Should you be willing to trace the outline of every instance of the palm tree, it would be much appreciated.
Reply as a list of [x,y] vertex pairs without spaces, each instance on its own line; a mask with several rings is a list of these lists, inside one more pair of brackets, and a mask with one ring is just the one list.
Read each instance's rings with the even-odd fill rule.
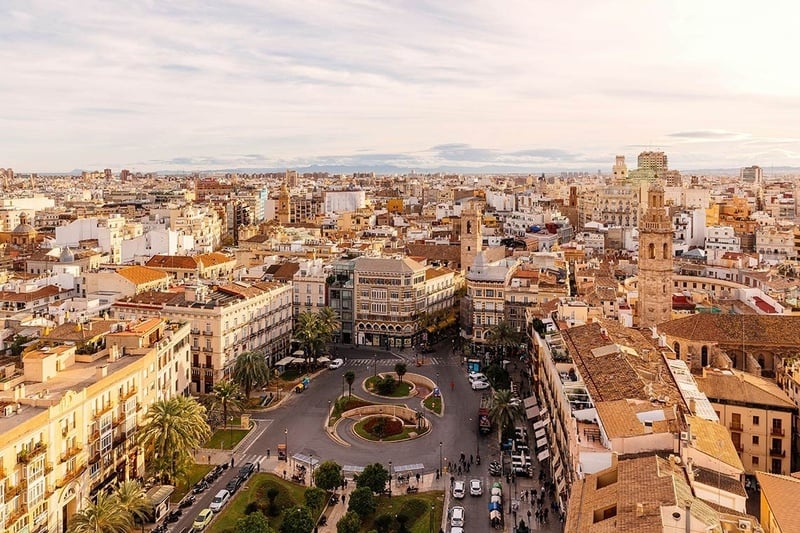
[[407,370],[407,365],[404,363],[397,363],[394,368],[395,372],[398,376],[399,377],[399,381],[402,383],[403,376],[406,374]]
[[99,491],[95,502],[86,500],[86,506],[71,517],[67,529],[67,533],[127,533],[133,528],[133,521],[130,513],[120,511],[120,503],[118,498],[115,494],[110,495],[103,491]]
[[518,331],[514,330],[510,323],[504,320],[494,325],[488,330],[487,335],[490,344],[495,348],[501,348],[504,354],[507,349],[517,349],[522,342],[522,336]]
[[318,317],[321,334],[324,338],[325,342],[330,342],[333,337],[334,333],[341,329],[341,321],[333,308],[327,306],[320,309],[318,313]]
[[151,460],[151,465],[156,474],[170,482],[176,480],[185,473],[191,460],[192,451],[207,441],[211,434],[206,418],[206,409],[193,398],[184,396],[177,396],[166,400],[160,400],[153,403],[146,413],[141,430],[138,434],[140,443]]
[[221,410],[224,421],[225,427],[227,427],[228,417],[229,412],[241,413],[244,407],[240,388],[235,382],[228,380],[224,380],[215,384],[213,389],[212,408]]
[[511,391],[507,389],[502,389],[494,392],[492,396],[489,411],[489,416],[493,423],[497,425],[500,440],[507,429],[513,427],[516,421],[523,420],[524,413],[521,404],[513,401],[513,397]]
[[355,380],[355,373],[352,371],[347,371],[344,375],[344,377],[348,385],[348,396],[352,396],[352,386]]
[[329,307],[323,307],[318,313],[307,311],[299,314],[296,321],[294,337],[299,341],[304,351],[307,362],[311,358],[315,359],[324,349],[326,344],[332,340],[334,332],[341,328],[341,324],[338,317],[333,309]]
[[244,391],[245,398],[249,399],[251,391],[255,388],[267,385],[269,381],[269,377],[270,371],[265,358],[264,354],[254,351],[249,351],[241,354],[236,359],[233,371],[233,379]]
[[118,501],[118,505],[120,509],[130,515],[134,522],[144,523],[147,519],[153,508],[152,502],[146,497],[146,492],[138,482],[133,480],[120,482],[114,493]]

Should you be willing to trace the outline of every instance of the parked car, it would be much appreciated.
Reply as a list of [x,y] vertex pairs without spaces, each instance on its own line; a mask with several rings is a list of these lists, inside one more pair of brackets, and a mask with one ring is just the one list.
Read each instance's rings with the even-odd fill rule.
[[343,366],[344,362],[345,361],[341,358],[336,358],[331,361],[328,366],[329,370],[334,370],[339,368]]
[[465,512],[464,508],[460,506],[456,506],[451,509],[450,518],[450,522],[451,526],[456,527],[463,527],[464,525]]
[[454,498],[459,499],[464,498],[465,494],[465,482],[462,480],[456,480],[453,485],[452,494]]
[[470,496],[482,496],[482,483],[480,479],[472,479],[469,484]]
[[470,382],[479,381],[488,381],[488,378],[482,373],[476,372],[472,372],[468,374],[468,379]]
[[246,462],[239,470],[238,477],[243,480],[243,481],[247,479],[255,472],[256,468],[255,464],[251,462]]
[[218,491],[208,508],[214,512],[219,512],[222,508],[228,501],[230,498],[230,492],[223,489]]
[[497,476],[501,475],[502,471],[502,467],[499,461],[492,461],[489,465],[488,469],[491,476]]
[[241,485],[242,481],[241,478],[237,477],[232,479],[232,480],[228,482],[225,488],[229,493],[234,494],[238,489]]
[[471,385],[473,391],[474,390],[484,390],[490,388],[490,384],[485,381],[481,381],[477,380],[479,381],[473,381]]
[[193,523],[192,527],[194,531],[200,531],[207,527],[211,521],[213,517],[213,513],[210,508],[206,508],[201,511],[196,518]]

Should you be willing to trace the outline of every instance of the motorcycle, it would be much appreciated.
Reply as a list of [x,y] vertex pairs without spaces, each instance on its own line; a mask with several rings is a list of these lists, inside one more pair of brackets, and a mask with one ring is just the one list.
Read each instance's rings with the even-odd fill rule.
[[179,508],[184,508],[189,507],[195,503],[197,498],[193,495],[187,495],[179,504]]
[[209,488],[209,486],[207,482],[203,481],[201,481],[194,486],[192,490],[193,495],[194,494],[199,494],[203,492]]

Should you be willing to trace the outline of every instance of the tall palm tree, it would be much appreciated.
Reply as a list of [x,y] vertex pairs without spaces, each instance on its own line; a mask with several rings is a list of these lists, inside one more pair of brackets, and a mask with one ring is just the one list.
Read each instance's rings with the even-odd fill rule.
[[341,327],[340,319],[333,308],[327,306],[320,309],[318,312],[320,331],[326,343],[332,341],[333,336]]
[[142,429],[138,433],[140,443],[151,460],[153,470],[168,482],[174,481],[184,474],[191,460],[192,451],[207,441],[211,434],[206,418],[206,409],[193,398],[184,396],[154,402],[149,408],[144,418]]
[[521,404],[517,402],[513,402],[513,397],[511,391],[507,389],[502,389],[494,392],[492,396],[489,411],[489,416],[493,423],[497,425],[500,441],[505,431],[514,426],[515,422],[523,420],[524,413]]
[[213,389],[212,408],[221,410],[225,426],[227,428],[228,416],[229,412],[240,413],[243,411],[243,404],[241,391],[239,387],[235,382],[228,380],[224,380],[215,384]]
[[120,511],[120,503],[116,495],[100,491],[95,502],[87,500],[86,505],[69,519],[67,533],[128,533],[133,527],[133,521],[130,513]]
[[352,386],[355,380],[355,373],[352,371],[347,371],[344,375],[344,377],[348,385],[348,396],[352,396]]
[[522,342],[522,335],[514,329],[509,322],[503,320],[492,326],[487,333],[489,344],[496,348],[501,348],[504,354],[507,349],[517,349]]
[[295,331],[294,336],[300,343],[305,355],[307,365],[310,359],[316,359],[317,355],[324,347],[324,340],[321,335],[319,316],[315,313],[307,311],[298,315],[295,325]]
[[236,359],[233,371],[233,381],[237,383],[244,391],[245,398],[248,399],[253,389],[268,384],[270,372],[264,354],[256,351],[249,351],[241,354]]
[[119,509],[130,515],[134,522],[144,523],[153,509],[153,503],[146,497],[146,492],[138,482],[133,480],[120,482],[113,494],[117,498]]

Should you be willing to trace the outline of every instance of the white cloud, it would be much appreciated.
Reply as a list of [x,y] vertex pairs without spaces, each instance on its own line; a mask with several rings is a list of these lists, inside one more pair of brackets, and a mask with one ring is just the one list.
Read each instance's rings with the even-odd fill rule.
[[799,9],[790,3],[768,8],[745,2],[709,2],[701,7],[678,2],[641,3],[634,0],[606,3],[509,1],[495,6],[483,2],[275,1],[247,0],[228,2],[109,2],[78,0],[68,3],[9,0],[0,14],[0,140],[2,165],[22,170],[57,171],[90,165],[158,169],[162,162],[194,168],[215,162],[238,161],[236,154],[265,154],[263,165],[350,156],[365,148],[372,154],[411,154],[423,163],[441,161],[429,148],[459,142],[474,148],[455,159],[479,165],[471,159],[499,157],[518,165],[594,168],[634,144],[668,148],[671,161],[689,166],[711,162],[735,166],[761,162],[739,158],[769,154],[771,164],[794,163],[796,150],[784,140],[795,138],[800,75],[786,67],[799,39],[788,27]]

